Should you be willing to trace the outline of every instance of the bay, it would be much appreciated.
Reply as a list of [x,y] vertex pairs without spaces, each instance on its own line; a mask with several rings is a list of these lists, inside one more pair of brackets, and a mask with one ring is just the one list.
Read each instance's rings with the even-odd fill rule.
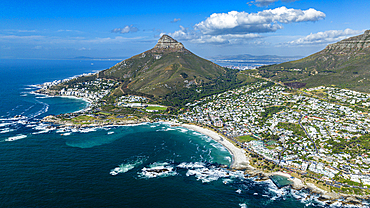
[[[0,94],[1,98],[0,113],[0,207],[320,207],[324,206],[313,197],[309,198],[305,191],[295,191],[288,188],[278,189],[271,181],[259,182],[243,177],[243,172],[235,172],[222,168],[218,168],[219,164],[230,165],[231,154],[223,147],[209,138],[196,132],[179,127],[174,127],[166,123],[148,123],[131,126],[115,126],[100,128],[88,128],[79,130],[69,129],[55,129],[38,122],[43,116],[77,111],[86,107],[87,103],[82,100],[56,97],[47,97],[28,93],[35,89],[34,85],[104,69],[114,65],[117,61],[57,60],[0,60]],[[172,171],[157,175],[148,175],[146,170],[164,167]],[[17,115],[24,116],[18,120],[13,118]]]

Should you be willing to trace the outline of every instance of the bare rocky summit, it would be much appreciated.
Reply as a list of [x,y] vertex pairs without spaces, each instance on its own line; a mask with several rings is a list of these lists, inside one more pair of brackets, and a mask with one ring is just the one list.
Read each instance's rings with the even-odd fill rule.
[[183,44],[177,41],[171,37],[167,35],[163,35],[158,41],[154,48],[167,49],[182,49],[184,48]]

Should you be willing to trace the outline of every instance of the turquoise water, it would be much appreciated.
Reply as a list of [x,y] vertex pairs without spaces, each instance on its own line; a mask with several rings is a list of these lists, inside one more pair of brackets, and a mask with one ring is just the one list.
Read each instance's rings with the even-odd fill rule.
[[[271,181],[259,182],[243,177],[243,172],[232,172],[218,167],[219,164],[230,165],[231,156],[224,147],[205,136],[193,131],[163,123],[152,123],[130,126],[79,129],[57,129],[37,122],[44,116],[76,111],[84,108],[87,104],[80,99],[50,98],[28,93],[34,89],[32,85],[107,68],[116,63],[112,61],[95,61],[93,66],[90,61],[0,60],[0,94],[1,98],[0,114],[0,207],[320,207],[324,206],[312,197],[306,200],[307,194],[303,191],[294,191],[287,188],[278,189]],[[17,115],[22,115],[22,119],[12,119]]]
[[288,178],[282,176],[276,175],[272,175],[274,176],[270,176],[270,178],[278,188],[279,188],[291,185],[294,183],[290,181],[289,182]]

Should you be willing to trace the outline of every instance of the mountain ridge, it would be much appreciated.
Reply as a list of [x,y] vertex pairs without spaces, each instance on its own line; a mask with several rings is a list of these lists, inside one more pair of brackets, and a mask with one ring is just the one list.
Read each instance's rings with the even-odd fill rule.
[[292,83],[301,83],[297,85],[297,87],[335,86],[342,88],[346,88],[358,91],[370,93],[370,65],[370,30],[366,30],[363,34],[345,39],[336,43],[330,44],[322,50],[316,53],[302,59],[274,65],[260,67],[256,73],[262,77],[269,78],[275,81],[279,81],[287,84]]

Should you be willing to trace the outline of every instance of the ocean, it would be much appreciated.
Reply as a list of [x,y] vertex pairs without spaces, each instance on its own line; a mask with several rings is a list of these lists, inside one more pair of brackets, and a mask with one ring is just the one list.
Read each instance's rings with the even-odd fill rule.
[[68,129],[61,129],[39,123],[40,119],[45,116],[77,111],[85,108],[88,104],[80,99],[49,97],[31,94],[37,84],[66,78],[81,74],[99,71],[114,65],[118,61],[56,60],[0,60],[0,207],[177,207],[295,207],[326,207],[314,196],[308,195],[307,191],[296,191],[286,187],[279,189],[270,180],[259,182],[244,177],[242,171],[229,171],[223,168],[219,168],[219,164],[230,165],[232,157],[225,148],[205,135],[179,127],[174,127],[166,123],[147,123],[129,126],[111,126],[102,128]]

